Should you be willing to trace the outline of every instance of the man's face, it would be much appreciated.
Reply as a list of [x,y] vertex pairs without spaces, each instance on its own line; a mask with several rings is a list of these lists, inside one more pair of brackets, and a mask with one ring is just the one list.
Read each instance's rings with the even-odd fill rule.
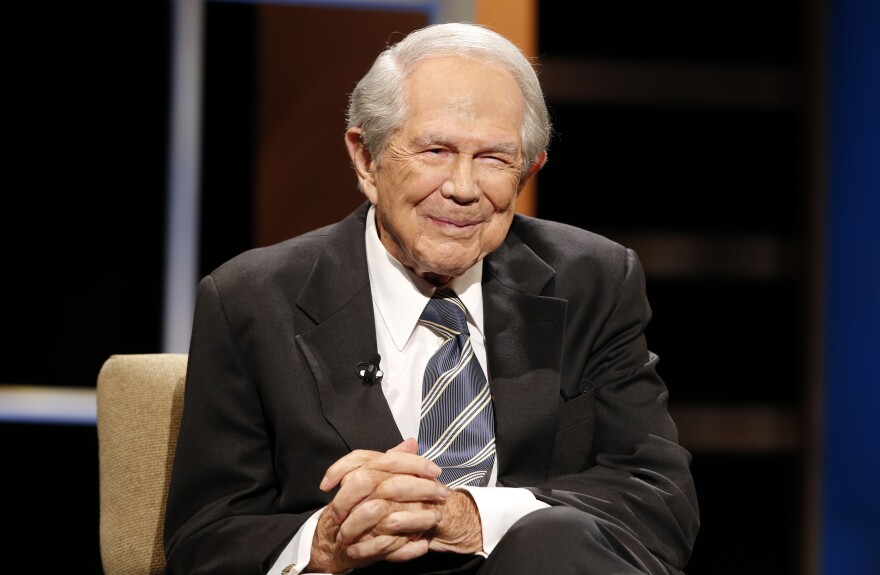
[[523,159],[520,134],[523,117],[523,103],[520,89],[510,74],[499,66],[464,57],[429,58],[414,69],[406,84],[409,115],[404,125],[392,138],[380,163],[371,162],[367,176],[361,180],[365,194],[376,207],[377,225],[382,243],[395,258],[421,276],[439,285],[461,274],[501,245],[512,222],[517,195],[520,190]]

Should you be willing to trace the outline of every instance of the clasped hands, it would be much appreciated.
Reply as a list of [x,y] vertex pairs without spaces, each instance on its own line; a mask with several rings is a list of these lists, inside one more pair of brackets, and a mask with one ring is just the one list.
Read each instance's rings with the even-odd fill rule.
[[418,443],[410,438],[384,453],[364,450],[352,451],[329,467],[320,485],[322,491],[329,491],[339,486],[338,492],[320,515],[312,546],[308,572],[337,572],[368,565],[381,560],[396,562],[408,561],[431,551],[475,553],[482,549],[481,525],[476,506],[468,493],[451,490],[437,480],[441,470],[436,464],[418,455]]

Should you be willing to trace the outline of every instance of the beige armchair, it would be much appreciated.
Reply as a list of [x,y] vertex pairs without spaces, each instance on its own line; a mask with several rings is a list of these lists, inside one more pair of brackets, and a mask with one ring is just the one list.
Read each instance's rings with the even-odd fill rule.
[[187,354],[146,354],[142,355],[113,355],[105,362],[99,374],[97,384],[97,424],[99,459],[100,513],[100,548],[105,575],[164,575],[163,530],[165,504],[183,404],[183,395]]

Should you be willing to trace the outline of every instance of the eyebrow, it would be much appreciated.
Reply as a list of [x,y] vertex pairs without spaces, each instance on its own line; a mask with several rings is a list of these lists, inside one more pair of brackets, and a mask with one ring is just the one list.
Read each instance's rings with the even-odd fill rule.
[[[418,138],[413,142],[420,147],[443,146],[450,146],[452,143],[448,137],[439,135],[432,134],[427,136]],[[518,154],[518,147],[512,143],[499,143],[482,150],[481,153],[498,153],[512,155]]]

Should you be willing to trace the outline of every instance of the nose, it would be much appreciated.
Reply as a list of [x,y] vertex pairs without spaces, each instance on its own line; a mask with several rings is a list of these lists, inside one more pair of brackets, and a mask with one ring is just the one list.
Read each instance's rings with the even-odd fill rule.
[[460,204],[470,204],[477,201],[480,193],[474,177],[472,159],[463,155],[456,156],[452,171],[451,171],[441,187],[441,193],[444,198],[451,199]]

